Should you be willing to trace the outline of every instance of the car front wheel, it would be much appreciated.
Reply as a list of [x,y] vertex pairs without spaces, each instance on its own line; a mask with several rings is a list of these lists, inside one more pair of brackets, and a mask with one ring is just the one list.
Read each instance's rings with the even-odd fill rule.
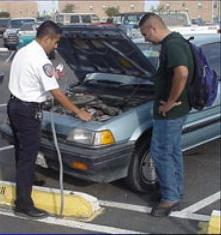
[[157,177],[153,161],[150,155],[148,142],[143,141],[143,142],[136,147],[133,155],[129,169],[128,176],[126,180],[128,184],[131,189],[140,192],[146,192],[157,188]]

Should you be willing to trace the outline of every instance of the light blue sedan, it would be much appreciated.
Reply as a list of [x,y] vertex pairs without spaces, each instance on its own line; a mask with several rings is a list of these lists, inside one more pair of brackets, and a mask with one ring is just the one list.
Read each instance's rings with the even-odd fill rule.
[[[157,69],[159,52],[160,47],[142,42],[133,43],[121,30],[110,27],[79,26],[64,27],[63,35],[58,51],[65,61],[79,78],[79,83],[71,85],[67,90],[66,94],[79,106],[84,108],[93,114],[93,121],[83,122],[57,104],[52,105],[50,101],[46,102],[42,127],[41,152],[38,157],[39,163],[51,168],[58,169],[58,160],[51,132],[50,115],[50,109],[53,114],[59,145],[62,155],[65,173],[81,179],[97,182],[110,182],[124,178],[133,190],[146,191],[157,184],[157,178],[152,160],[149,155],[149,147],[152,129],[152,108],[154,95],[152,78]],[[216,139],[220,137],[220,83],[217,98],[212,107],[206,108],[201,111],[192,110],[189,114],[183,129],[182,147],[184,151]],[[196,36],[194,42],[201,46],[206,55],[211,66],[220,77],[220,34]],[[11,141],[11,132],[8,124],[0,125],[1,133]]]

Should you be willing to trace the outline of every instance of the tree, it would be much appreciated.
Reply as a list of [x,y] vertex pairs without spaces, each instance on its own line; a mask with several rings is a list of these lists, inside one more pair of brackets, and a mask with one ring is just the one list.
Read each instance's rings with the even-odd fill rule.
[[118,14],[119,14],[119,8],[117,7],[108,7],[105,11],[105,12],[108,17],[112,17]]
[[74,10],[75,6],[72,4],[66,4],[64,10],[63,8],[63,12],[67,13],[71,13],[75,11]]
[[6,12],[0,12],[0,18],[6,18],[10,17],[10,13]]

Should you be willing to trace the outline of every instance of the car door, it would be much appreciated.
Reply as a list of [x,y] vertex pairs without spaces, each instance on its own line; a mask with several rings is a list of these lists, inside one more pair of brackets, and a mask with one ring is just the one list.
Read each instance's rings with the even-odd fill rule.
[[184,150],[192,148],[196,146],[210,141],[219,137],[220,135],[220,116],[221,118],[220,109],[220,52],[220,40],[219,42],[209,43],[202,45],[201,47],[203,51],[207,58],[209,65],[215,70],[217,74],[219,79],[218,92],[217,97],[214,103],[211,107],[204,108],[202,111],[192,110],[188,116],[186,123],[183,130],[183,146]]

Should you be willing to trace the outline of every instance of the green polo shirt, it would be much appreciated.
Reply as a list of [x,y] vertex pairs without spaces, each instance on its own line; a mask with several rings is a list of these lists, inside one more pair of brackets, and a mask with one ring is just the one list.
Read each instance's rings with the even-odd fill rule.
[[188,69],[188,79],[192,79],[194,68],[194,64],[190,46],[183,38],[182,35],[176,32],[172,32],[166,37],[162,40],[161,44],[162,46],[160,56],[160,63],[159,68],[154,78],[155,95],[154,110],[154,119],[175,119],[181,117],[185,115],[189,112],[190,108],[187,91],[188,83],[182,93],[176,102],[181,101],[182,104],[173,108],[168,112],[166,117],[163,117],[159,112],[160,101],[167,101],[169,97],[170,92],[172,85],[172,80],[174,68],[178,66],[186,66]]

